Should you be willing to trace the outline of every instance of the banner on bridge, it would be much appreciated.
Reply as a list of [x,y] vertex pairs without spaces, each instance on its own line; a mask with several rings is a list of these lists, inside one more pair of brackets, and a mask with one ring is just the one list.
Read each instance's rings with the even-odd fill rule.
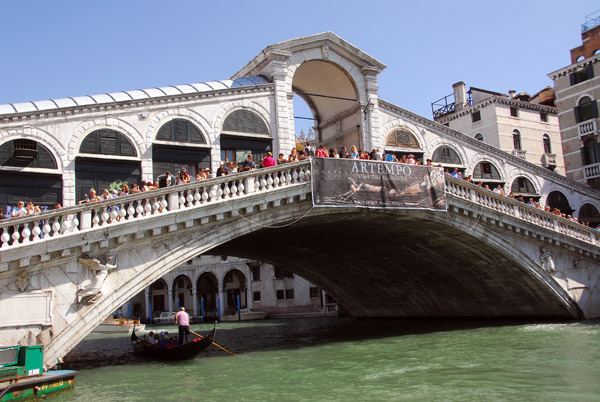
[[329,158],[312,158],[311,166],[313,206],[318,207],[336,207],[345,206],[373,208],[421,209],[438,210],[446,210],[445,187],[445,181],[443,169],[439,167],[431,167],[390,162],[349,159]]

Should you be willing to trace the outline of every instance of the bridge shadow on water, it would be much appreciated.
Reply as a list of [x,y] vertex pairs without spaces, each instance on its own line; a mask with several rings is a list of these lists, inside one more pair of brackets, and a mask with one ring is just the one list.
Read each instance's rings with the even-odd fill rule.
[[[514,326],[541,323],[553,323],[566,321],[511,319],[486,319],[482,320],[448,319],[439,320],[433,319],[378,319],[360,320],[352,318],[303,318],[284,320],[280,319],[238,323],[217,323],[216,343],[239,356],[257,352],[270,352],[313,347],[329,344],[352,342],[374,342],[388,338],[436,333],[447,331],[459,331],[508,326]],[[146,364],[152,361],[136,356],[132,353],[128,335],[108,335],[92,333],[65,357],[62,368],[75,369],[88,369],[116,365],[129,365]],[[229,356],[216,347],[211,347],[195,359]],[[146,326],[146,331],[169,331],[170,335],[177,335],[177,327],[160,325]],[[211,326],[207,324],[191,325],[192,330],[201,334],[208,333]],[[179,362],[163,362],[167,365],[175,365]]]

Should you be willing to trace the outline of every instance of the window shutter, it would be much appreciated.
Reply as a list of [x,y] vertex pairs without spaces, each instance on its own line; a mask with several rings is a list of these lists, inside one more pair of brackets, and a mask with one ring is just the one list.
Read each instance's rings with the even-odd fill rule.
[[598,113],[597,102],[598,101],[594,100],[590,103],[592,103],[592,112],[593,118],[597,118],[598,117]]
[[174,131],[173,139],[174,141],[183,142],[187,142],[188,140],[187,129],[188,125],[186,120],[179,119],[175,119],[173,122],[173,133]]
[[579,106],[577,106],[574,108],[574,112],[576,123],[580,123],[579,110]]
[[157,140],[170,141],[171,141],[171,122],[164,124],[160,129],[157,135]]
[[570,80],[570,84],[571,86],[576,84],[577,83],[576,80],[576,75],[575,73],[571,73],[569,76]]
[[98,152],[97,147],[97,137],[98,133],[97,132],[89,135],[85,138],[80,147],[80,153],[85,153],[94,154]]
[[594,77],[594,72],[592,63],[587,66],[587,79],[590,79]]

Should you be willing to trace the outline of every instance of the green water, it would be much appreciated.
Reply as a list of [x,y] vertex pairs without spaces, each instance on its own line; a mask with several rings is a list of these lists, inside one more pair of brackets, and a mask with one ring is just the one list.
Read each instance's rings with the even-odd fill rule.
[[[218,325],[216,342],[239,355],[232,357],[214,347],[195,359],[182,362],[156,362],[140,360],[130,354],[126,337],[91,335],[69,357],[75,365],[80,364],[75,389],[58,397],[54,401],[367,401],[600,401],[600,321],[565,323],[399,321],[360,321],[349,319],[302,319],[298,320],[267,320],[256,323],[225,323]],[[191,329],[206,333],[209,325],[195,325]]]

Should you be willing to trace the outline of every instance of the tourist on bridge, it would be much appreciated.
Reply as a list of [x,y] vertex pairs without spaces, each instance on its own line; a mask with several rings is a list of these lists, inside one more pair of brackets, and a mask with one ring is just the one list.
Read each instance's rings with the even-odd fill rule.
[[263,167],[265,168],[274,166],[277,164],[274,158],[273,157],[271,152],[268,152],[266,156],[263,159]]
[[182,306],[175,316],[175,325],[177,325],[179,330],[179,338],[178,342],[180,346],[184,343],[183,340],[185,337],[185,343],[189,342],[188,341],[189,327],[189,315],[185,312],[185,308]]
[[277,162],[277,165],[280,165],[288,162],[285,158],[283,153],[280,153],[276,162]]
[[227,169],[226,167],[225,169],[224,163],[222,160],[219,165],[219,167],[216,172],[216,176],[219,177],[226,175],[230,174],[229,173]]
[[324,145],[320,145],[317,151],[316,152],[316,156],[319,157],[329,157],[329,153],[328,152],[323,146]]
[[240,173],[243,172],[255,170],[256,168],[255,161],[254,163],[252,154],[249,154],[246,161],[243,162],[241,167],[239,169]]

